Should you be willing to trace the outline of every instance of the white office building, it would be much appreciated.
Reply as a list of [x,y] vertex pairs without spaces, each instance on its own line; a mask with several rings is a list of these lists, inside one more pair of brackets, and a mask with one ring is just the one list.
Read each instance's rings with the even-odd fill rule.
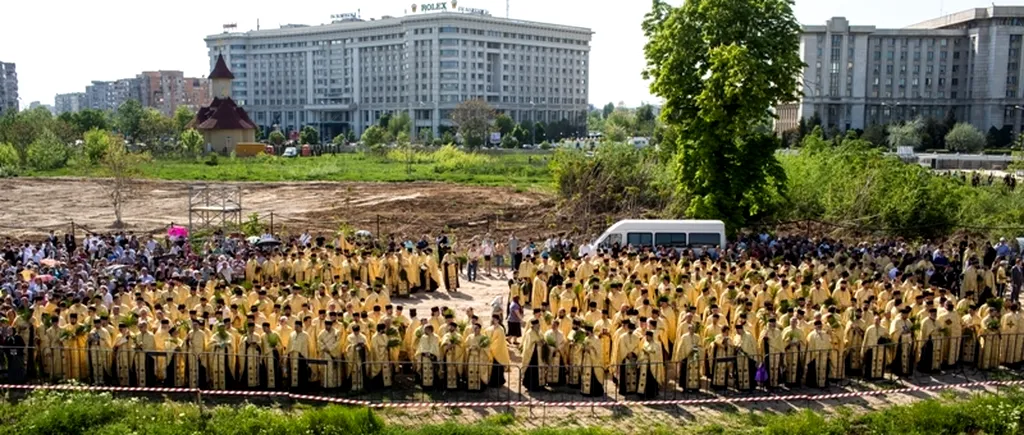
[[548,124],[565,120],[578,126],[584,135],[588,105],[590,29],[493,17],[482,13],[424,11],[422,6],[416,14],[368,21],[349,16],[321,26],[288,25],[278,29],[223,33],[206,37],[211,66],[222,52],[235,76],[231,95],[265,131],[275,126],[288,133],[309,125],[319,129],[324,140],[351,129],[358,135],[386,114],[407,111],[414,123],[412,135],[424,128],[431,128],[435,136],[451,126],[450,113],[460,102],[480,98],[517,121],[532,120]]
[[[804,25],[800,53],[806,65],[802,79],[803,96],[798,106],[799,118],[807,119],[818,113],[824,126],[833,126],[840,130],[864,128],[869,125],[926,117],[943,118],[951,110],[958,121],[970,122],[982,131],[1010,126],[1019,134],[1024,113],[1024,89],[1022,85],[1022,37],[1024,33],[1024,7],[994,6],[963,11],[899,29],[880,29],[867,25],[853,25],[841,16],[828,20],[825,25]],[[782,130],[795,126],[785,125]]]

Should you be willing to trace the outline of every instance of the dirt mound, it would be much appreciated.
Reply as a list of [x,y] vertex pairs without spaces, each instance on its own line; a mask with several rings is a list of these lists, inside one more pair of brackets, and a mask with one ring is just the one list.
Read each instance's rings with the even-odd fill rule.
[[[359,183],[281,182],[277,183],[216,183],[220,185],[241,187],[243,216],[256,212],[267,222],[272,212],[276,232],[334,231],[344,224],[376,233],[415,236],[425,233],[435,233],[446,228],[460,236],[484,234],[489,231],[499,235],[514,231],[522,237],[543,237],[565,224],[556,224],[556,201],[551,194],[534,191],[517,191],[511,188],[468,186],[439,183]],[[71,178],[20,178],[5,180],[5,188],[0,191],[0,234],[21,237],[43,234],[52,229],[58,232],[69,231],[72,220],[77,227],[95,231],[108,231],[113,220],[113,211],[102,180]],[[135,199],[124,206],[123,214],[129,230],[139,233],[161,233],[169,223],[188,224],[188,182],[143,181]]]

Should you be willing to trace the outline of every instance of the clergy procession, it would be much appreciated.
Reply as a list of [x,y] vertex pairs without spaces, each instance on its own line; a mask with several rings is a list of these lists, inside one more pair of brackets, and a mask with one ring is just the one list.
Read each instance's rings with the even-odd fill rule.
[[[555,237],[542,241],[472,239],[463,246],[445,237],[381,241],[302,235],[281,243],[252,244],[244,238],[216,234],[197,249],[185,241],[146,239],[124,234],[51,237],[36,243],[7,243],[2,250],[2,370],[8,383],[76,381],[95,385],[363,393],[398,388],[475,391],[491,388],[521,388],[532,393],[575,391],[587,397],[624,396],[652,399],[669,392],[723,391],[826,386],[852,379],[871,380],[972,369],[1019,368],[1024,362],[1024,318],[1018,302],[1024,275],[1019,258],[1007,243],[911,244],[901,241],[847,244],[837,240],[750,235],[728,245],[697,250],[614,245],[598,248]],[[495,278],[503,275],[508,264],[507,294],[458,312],[441,304],[418,310],[404,307],[431,294],[460,293],[460,279],[474,279],[478,269]]]

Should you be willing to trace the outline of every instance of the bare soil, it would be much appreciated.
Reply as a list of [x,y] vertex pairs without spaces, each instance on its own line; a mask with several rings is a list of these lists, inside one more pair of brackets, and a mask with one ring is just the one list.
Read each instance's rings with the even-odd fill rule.
[[[418,237],[425,233],[436,234],[445,229],[461,237],[493,232],[495,237],[506,237],[511,230],[521,237],[546,237],[554,224],[555,198],[546,192],[518,191],[511,188],[471,186],[428,182],[400,183],[255,182],[251,183],[217,183],[210,186],[241,187],[243,221],[252,213],[258,213],[267,224],[272,213],[275,232],[297,233],[302,231],[327,232],[336,230],[343,224],[383,235]],[[33,237],[55,229],[58,233],[70,230],[72,220],[77,228],[97,232],[110,230],[115,217],[103,179],[59,178],[17,178],[4,180],[0,195],[0,234],[12,237]],[[188,186],[194,182],[141,181],[133,200],[123,206],[123,214],[127,229],[139,233],[161,234],[170,223],[188,225]]]

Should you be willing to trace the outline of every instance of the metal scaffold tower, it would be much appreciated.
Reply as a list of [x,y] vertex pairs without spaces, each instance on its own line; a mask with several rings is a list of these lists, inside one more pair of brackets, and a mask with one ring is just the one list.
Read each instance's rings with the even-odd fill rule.
[[223,227],[229,223],[240,226],[242,222],[242,189],[238,186],[213,186],[202,184],[188,185],[189,194],[188,198],[189,216],[189,233],[192,234],[194,230],[206,228],[213,226],[218,227]]

